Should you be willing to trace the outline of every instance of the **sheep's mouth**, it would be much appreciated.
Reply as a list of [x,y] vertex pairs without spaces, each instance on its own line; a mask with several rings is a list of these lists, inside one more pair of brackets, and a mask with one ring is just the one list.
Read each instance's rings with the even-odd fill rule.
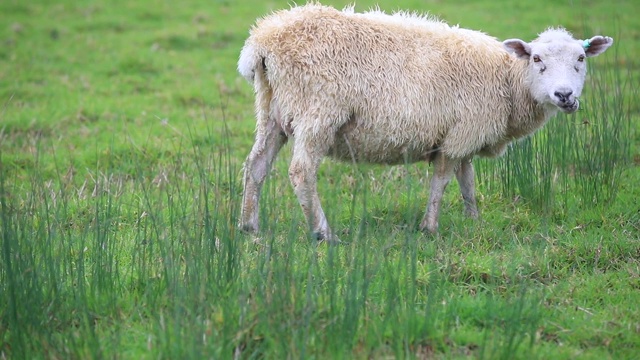
[[565,113],[569,114],[574,112],[578,110],[579,106],[579,102],[577,99],[572,102],[573,103],[564,103],[559,105],[558,107]]

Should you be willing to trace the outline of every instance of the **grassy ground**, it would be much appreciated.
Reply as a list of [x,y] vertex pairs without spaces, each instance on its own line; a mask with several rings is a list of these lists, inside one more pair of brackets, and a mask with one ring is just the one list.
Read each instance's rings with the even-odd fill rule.
[[[640,237],[638,120],[638,62],[640,29],[635,2],[463,1],[455,3],[434,1],[379,2],[384,11],[402,8],[433,13],[454,24],[482,30],[502,39],[516,37],[531,39],[548,26],[564,25],[580,38],[601,34],[615,37],[615,47],[592,62],[580,113],[557,118],[535,137],[517,144],[500,161],[477,161],[480,222],[464,218],[456,184],[449,186],[443,206],[440,235],[430,237],[415,230],[427,200],[426,164],[396,167],[352,166],[327,161],[322,168],[321,196],[332,224],[351,245],[336,247],[318,246],[310,240],[286,174],[288,149],[283,151],[265,188],[262,212],[264,233],[260,244],[235,231],[241,190],[241,163],[251,147],[254,127],[251,89],[235,71],[237,56],[254,18],[288,5],[283,1],[243,3],[220,0],[59,2],[6,0],[0,3],[0,203],[0,356],[8,358],[327,358],[634,358],[640,350]],[[360,0],[355,9],[368,9],[374,2]]]

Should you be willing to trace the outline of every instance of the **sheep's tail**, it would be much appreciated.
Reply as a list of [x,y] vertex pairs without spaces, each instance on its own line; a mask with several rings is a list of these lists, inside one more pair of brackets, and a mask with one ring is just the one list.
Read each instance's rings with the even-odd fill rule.
[[264,60],[267,54],[259,51],[255,44],[251,43],[251,38],[249,38],[242,49],[240,55],[238,63],[238,71],[249,83],[254,83],[256,73],[265,71]]
[[266,72],[265,60],[267,53],[258,50],[254,45],[247,41],[241,52],[238,64],[238,70],[243,77],[253,84],[255,93],[255,110],[257,123],[256,130],[259,133],[265,130],[271,110],[270,108],[273,95],[273,90],[267,79]]

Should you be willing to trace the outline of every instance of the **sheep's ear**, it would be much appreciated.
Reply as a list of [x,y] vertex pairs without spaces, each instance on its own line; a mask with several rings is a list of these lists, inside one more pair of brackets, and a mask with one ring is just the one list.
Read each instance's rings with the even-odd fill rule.
[[584,46],[586,56],[589,57],[597,56],[605,51],[613,44],[613,40],[611,37],[601,36],[595,36],[590,39],[584,40],[582,42],[583,48]]
[[526,60],[530,59],[531,53],[531,48],[529,44],[519,39],[508,39],[503,42],[504,48],[509,52],[515,54],[518,58]]

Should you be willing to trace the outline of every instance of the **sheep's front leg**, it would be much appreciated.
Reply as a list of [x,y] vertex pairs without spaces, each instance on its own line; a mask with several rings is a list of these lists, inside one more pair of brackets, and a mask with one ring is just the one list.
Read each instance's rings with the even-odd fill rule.
[[474,219],[478,217],[478,212],[476,204],[474,178],[474,170],[472,162],[472,159],[463,159],[456,172],[456,177],[459,184],[465,207],[465,211],[466,215]]
[[441,203],[444,192],[453,175],[455,169],[459,162],[455,160],[447,158],[444,154],[439,153],[436,158],[434,164],[434,174],[431,180],[430,197],[426,212],[420,225],[421,230],[427,230],[433,233],[437,232],[438,228],[438,220]]
[[255,142],[250,153],[247,158],[244,165],[244,186],[242,203],[240,228],[246,232],[254,233],[259,230],[259,202],[262,186],[267,175],[279,151],[286,142],[287,138],[278,124],[271,118],[266,124],[265,129],[258,129]]
[[314,237],[320,241],[324,240],[332,242],[338,242],[339,240],[332,232],[321,205],[317,191],[317,172],[322,160],[326,153],[328,148],[327,142],[323,141],[308,141],[301,135],[296,137],[293,149],[293,155],[289,170],[289,177],[301,207]]

